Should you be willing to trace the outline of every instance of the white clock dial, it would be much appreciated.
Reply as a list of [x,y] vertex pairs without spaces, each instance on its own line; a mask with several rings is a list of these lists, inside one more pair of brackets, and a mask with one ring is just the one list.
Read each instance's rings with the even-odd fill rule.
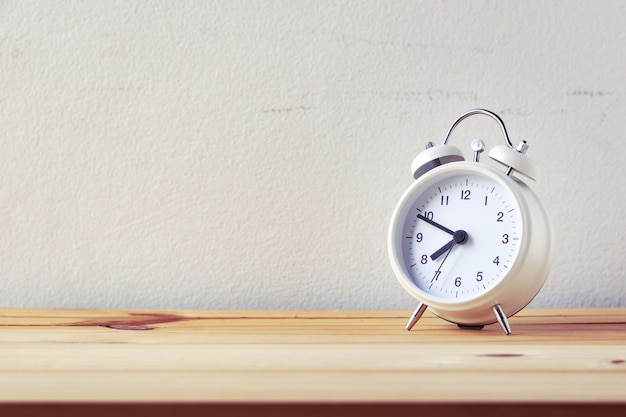
[[510,270],[519,252],[523,231],[521,210],[513,194],[491,177],[469,172],[451,172],[427,183],[412,193],[412,200],[406,202],[408,208],[402,229],[402,255],[410,280],[421,291],[435,297],[452,301],[468,300],[481,295],[493,288]]

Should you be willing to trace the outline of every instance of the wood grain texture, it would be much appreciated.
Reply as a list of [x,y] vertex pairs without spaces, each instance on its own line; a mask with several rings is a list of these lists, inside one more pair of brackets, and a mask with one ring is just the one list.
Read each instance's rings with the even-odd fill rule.
[[496,324],[481,330],[463,330],[427,313],[411,332],[403,330],[409,311],[167,311],[0,309],[0,402],[7,404],[153,403],[310,404],[414,404],[598,404],[617,406],[626,405],[626,308],[603,309],[526,310],[511,319],[513,334],[506,337]]

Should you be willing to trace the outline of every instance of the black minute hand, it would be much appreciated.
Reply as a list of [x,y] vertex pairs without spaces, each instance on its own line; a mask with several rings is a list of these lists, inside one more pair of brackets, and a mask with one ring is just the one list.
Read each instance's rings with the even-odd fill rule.
[[417,217],[434,226],[442,230],[451,235],[454,235],[454,231],[451,230],[447,228],[420,214],[418,214]]

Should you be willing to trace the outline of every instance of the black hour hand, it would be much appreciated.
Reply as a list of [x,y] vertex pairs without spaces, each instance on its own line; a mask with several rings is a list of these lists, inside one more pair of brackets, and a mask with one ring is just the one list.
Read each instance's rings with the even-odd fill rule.
[[433,261],[440,257],[443,254],[452,248],[455,244],[454,240],[452,240],[446,243],[446,244],[436,251],[430,256]]
[[453,233],[453,239],[436,251],[431,255],[431,260],[435,260],[441,256],[442,254],[451,249],[454,245],[459,244],[463,244],[467,242],[468,234],[463,230],[458,230]]

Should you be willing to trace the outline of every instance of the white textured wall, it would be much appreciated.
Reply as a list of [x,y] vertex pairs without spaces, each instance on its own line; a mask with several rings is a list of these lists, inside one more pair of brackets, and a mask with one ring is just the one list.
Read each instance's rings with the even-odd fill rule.
[[[554,220],[557,242],[553,271],[533,306],[626,306],[624,187],[626,111],[626,2],[618,1],[340,1],[0,1],[0,306],[207,308],[412,308],[415,304],[394,279],[386,255],[386,231],[393,206],[411,181],[409,165],[428,139],[440,142],[453,119],[474,106],[491,109],[502,116],[514,141],[524,138],[531,144],[529,153],[541,166],[542,174],[534,186]],[[479,116],[460,125],[450,142],[465,149],[477,134],[491,145],[501,141],[497,124]]]

